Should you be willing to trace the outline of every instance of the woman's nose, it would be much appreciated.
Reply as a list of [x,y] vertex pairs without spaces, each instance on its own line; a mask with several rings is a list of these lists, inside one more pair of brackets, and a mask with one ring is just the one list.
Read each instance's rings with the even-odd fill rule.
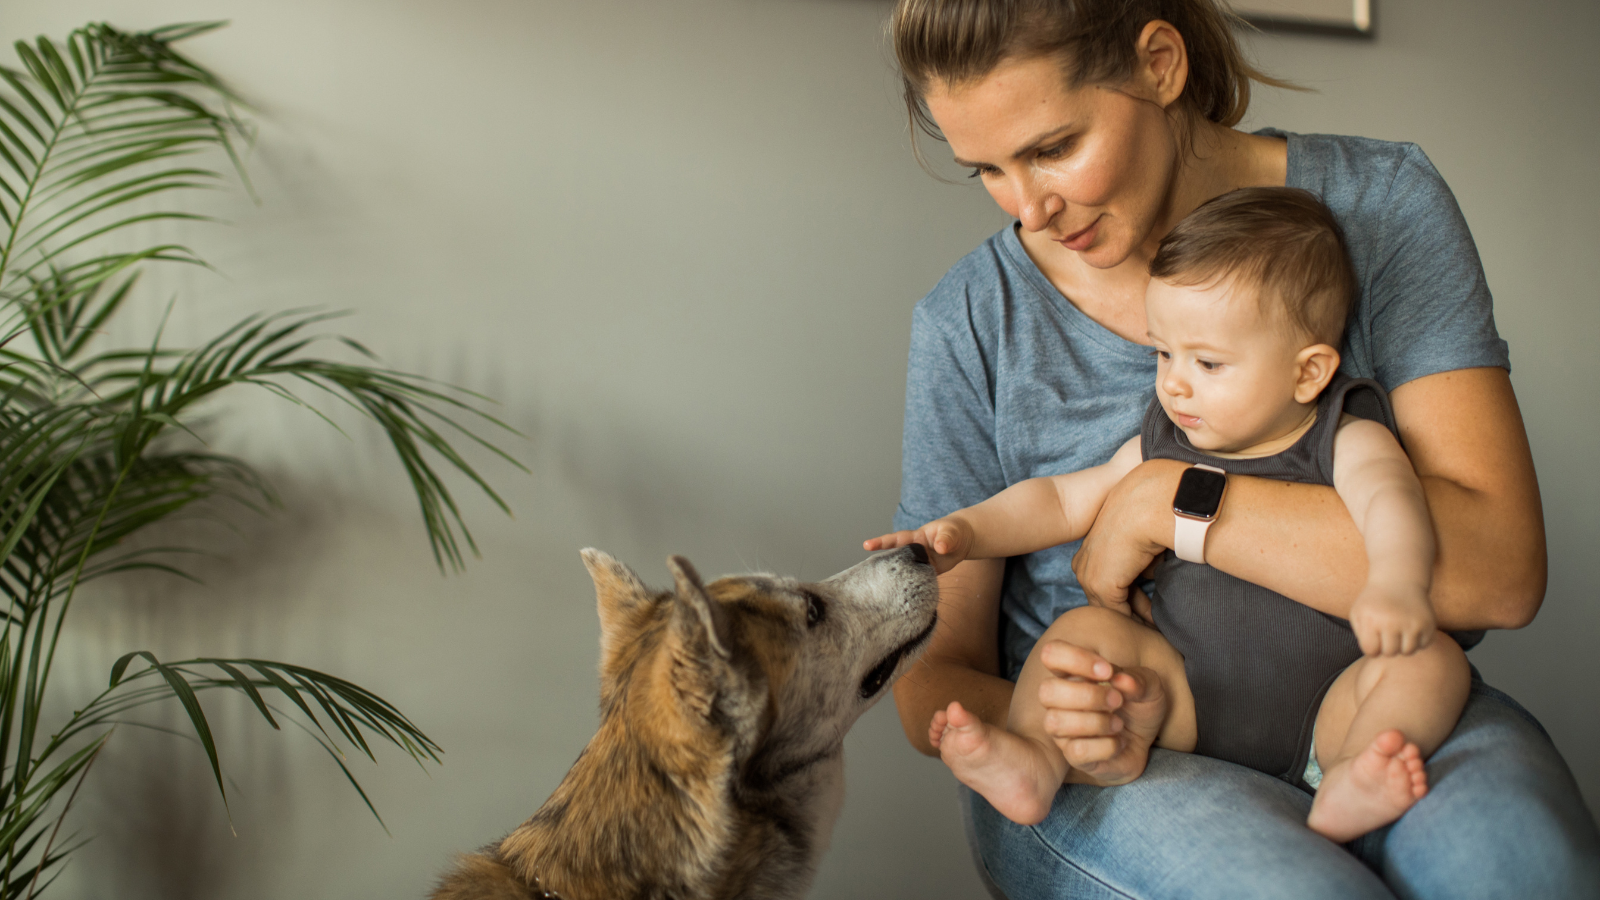
[[1057,193],[1032,178],[1019,185],[1018,218],[1025,229],[1031,232],[1038,232],[1047,228],[1055,217],[1065,209],[1065,202]]

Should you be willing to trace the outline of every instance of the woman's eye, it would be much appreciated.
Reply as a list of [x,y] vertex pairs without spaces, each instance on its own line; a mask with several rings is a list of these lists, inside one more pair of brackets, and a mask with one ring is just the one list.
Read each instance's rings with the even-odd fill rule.
[[824,620],[826,616],[826,606],[823,600],[815,594],[807,593],[807,628],[813,628]]
[[986,174],[990,174],[993,170],[986,167],[974,167],[968,177],[971,178],[980,178]]
[[1037,155],[1043,158],[1051,159],[1058,158],[1067,154],[1071,149],[1074,143],[1074,140],[1068,140],[1061,143],[1039,151]]

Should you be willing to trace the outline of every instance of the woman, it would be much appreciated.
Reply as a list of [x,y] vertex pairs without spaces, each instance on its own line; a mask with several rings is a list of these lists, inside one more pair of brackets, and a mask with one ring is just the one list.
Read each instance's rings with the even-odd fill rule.
[[[1165,231],[1204,201],[1237,187],[1287,184],[1319,193],[1347,233],[1362,290],[1347,336],[1344,370],[1388,387],[1403,438],[1426,489],[1440,545],[1432,595],[1440,623],[1469,647],[1485,630],[1528,624],[1544,597],[1545,551],[1537,482],[1477,254],[1450,191],[1416,147],[1358,139],[1238,132],[1252,78],[1269,82],[1241,60],[1227,15],[1211,0],[899,0],[891,29],[914,121],[945,140],[1016,222],[956,265],[914,314],[898,528],[913,528],[1020,480],[1098,465],[1135,432],[1154,380],[1142,313],[1147,263]],[[1157,751],[1140,779],[1114,788],[1130,727],[1152,704],[1152,682],[1136,670],[1108,685],[1085,679],[1093,658],[1060,642],[1043,651],[1056,677],[1041,690],[1048,726],[1075,769],[1044,824],[1016,827],[968,792],[969,829],[985,870],[1010,897],[1331,897],[1600,896],[1600,839],[1567,768],[1534,719],[1507,697],[1477,682],[1461,724],[1430,762],[1431,793],[1398,822],[1341,849],[1303,827],[1311,797],[1281,781],[1212,759]],[[1119,485],[1083,543],[1001,563],[968,561],[943,577],[942,626],[918,670],[895,687],[906,734],[926,754],[930,715],[954,699],[990,722],[1004,723],[1014,677],[1036,638],[1063,610],[1085,602],[1139,607],[1138,574],[1173,541],[1172,499],[1182,465],[1150,460]],[[1366,574],[1360,537],[1333,489],[1236,477],[1205,543],[1208,563],[1330,614],[1344,617]]]

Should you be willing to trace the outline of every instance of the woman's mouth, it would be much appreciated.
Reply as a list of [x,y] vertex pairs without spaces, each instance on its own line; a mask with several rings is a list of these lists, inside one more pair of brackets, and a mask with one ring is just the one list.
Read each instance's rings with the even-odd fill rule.
[[1093,242],[1098,233],[1099,216],[1090,225],[1078,231],[1059,239],[1059,241],[1066,249],[1078,252],[1086,250]]

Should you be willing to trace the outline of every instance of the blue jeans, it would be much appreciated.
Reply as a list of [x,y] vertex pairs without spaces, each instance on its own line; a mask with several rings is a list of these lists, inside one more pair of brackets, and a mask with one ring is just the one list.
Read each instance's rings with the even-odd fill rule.
[[1283,781],[1243,767],[1194,755],[1156,749],[1142,778],[1118,788],[1067,786],[1058,792],[1049,818],[1034,827],[1022,826],[1005,819],[976,794],[962,788],[964,812],[981,873],[1011,900],[1046,898],[1149,900],[1172,898],[1296,898],[1300,900],[1327,898],[1600,898],[1600,835],[1566,764],[1535,719],[1509,697],[1477,680],[1456,731],[1427,763],[1431,791],[1397,822],[1340,847],[1304,827],[1312,797]]

